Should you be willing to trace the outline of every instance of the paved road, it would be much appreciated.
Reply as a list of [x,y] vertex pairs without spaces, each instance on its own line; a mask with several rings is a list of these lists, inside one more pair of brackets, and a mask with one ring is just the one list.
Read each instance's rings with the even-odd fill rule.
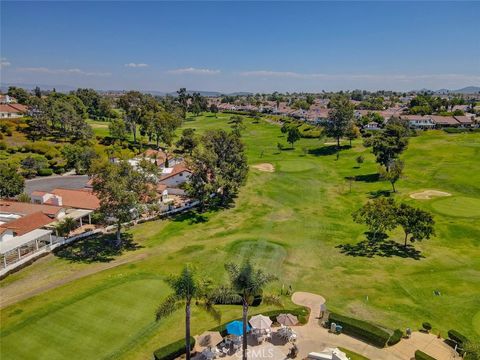
[[32,179],[26,181],[25,186],[25,192],[29,194],[34,191],[50,191],[56,188],[60,188],[77,189],[84,187],[88,180],[88,175],[72,175],[70,176],[55,176],[39,178]]

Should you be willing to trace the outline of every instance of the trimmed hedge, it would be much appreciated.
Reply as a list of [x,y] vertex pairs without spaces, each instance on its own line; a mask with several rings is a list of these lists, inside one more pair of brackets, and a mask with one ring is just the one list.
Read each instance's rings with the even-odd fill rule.
[[53,174],[53,170],[49,168],[42,168],[38,170],[37,173],[40,176],[49,176]]
[[[154,356],[155,360],[173,360],[182,355],[185,354],[185,339],[182,339],[175,342],[165,346],[158,349],[154,352]],[[192,350],[195,344],[195,340],[192,336],[190,339],[191,345]]]
[[452,329],[448,331],[448,337],[459,344],[464,344],[468,342],[468,338],[466,337],[462,334],[455,330]]
[[338,314],[334,313],[330,313],[329,318],[329,324],[333,322],[337,324],[342,326],[343,330],[342,331],[347,334],[379,347],[385,347],[390,338],[390,334],[386,331],[370,323]]
[[391,334],[389,341],[388,339],[387,345],[390,346],[397,344],[403,337],[404,334],[402,330],[398,329],[396,329],[392,335]]
[[415,353],[415,360],[436,360],[435,358],[425,353],[420,350],[417,350]]

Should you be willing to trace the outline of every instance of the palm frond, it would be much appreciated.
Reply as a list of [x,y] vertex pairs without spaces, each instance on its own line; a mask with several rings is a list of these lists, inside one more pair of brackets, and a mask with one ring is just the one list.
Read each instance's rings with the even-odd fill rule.
[[174,295],[170,295],[160,304],[156,311],[156,321],[158,321],[164,318],[169,316],[181,307],[182,307],[183,303],[178,297]]

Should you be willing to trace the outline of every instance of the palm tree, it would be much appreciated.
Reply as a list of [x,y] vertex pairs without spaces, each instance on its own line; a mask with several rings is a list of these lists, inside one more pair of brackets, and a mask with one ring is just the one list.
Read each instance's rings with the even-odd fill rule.
[[191,301],[197,294],[199,290],[198,282],[195,277],[194,271],[189,266],[185,266],[179,276],[171,276],[166,279],[166,281],[173,290],[175,292],[165,299],[163,303],[161,303],[156,312],[156,320],[158,321],[170,315],[185,304],[185,339],[186,359],[190,360],[190,330],[191,308]]
[[156,320],[158,321],[172,314],[181,307],[185,306],[185,341],[186,359],[189,360],[191,347],[190,339],[191,305],[193,299],[197,299],[196,304],[201,306],[214,318],[219,322],[221,321],[221,314],[214,308],[214,299],[209,296],[210,290],[212,285],[211,281],[204,279],[198,280],[194,270],[188,265],[183,268],[181,273],[177,276],[171,275],[165,280],[173,290],[173,294],[168,297],[161,303],[156,312]]
[[241,299],[243,310],[243,315],[242,319],[243,323],[243,329],[242,360],[247,360],[247,322],[249,305],[253,300],[255,295],[260,293],[265,285],[277,278],[273,275],[264,273],[262,269],[255,269],[249,260],[246,260],[240,267],[236,264],[230,263],[225,264],[225,268],[229,275],[232,289]]

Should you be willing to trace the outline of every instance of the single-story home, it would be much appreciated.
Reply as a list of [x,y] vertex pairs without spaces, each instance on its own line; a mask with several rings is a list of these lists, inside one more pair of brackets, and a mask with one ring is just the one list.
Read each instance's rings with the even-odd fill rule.
[[4,119],[7,118],[19,118],[24,116],[28,111],[28,110],[27,106],[20,104],[12,103],[9,103],[5,104],[0,104],[0,118]]
[[160,183],[164,184],[168,187],[177,187],[182,184],[186,182],[190,177],[192,173],[185,165],[184,163],[179,163],[172,167],[166,168],[163,169],[162,174],[160,178]]

